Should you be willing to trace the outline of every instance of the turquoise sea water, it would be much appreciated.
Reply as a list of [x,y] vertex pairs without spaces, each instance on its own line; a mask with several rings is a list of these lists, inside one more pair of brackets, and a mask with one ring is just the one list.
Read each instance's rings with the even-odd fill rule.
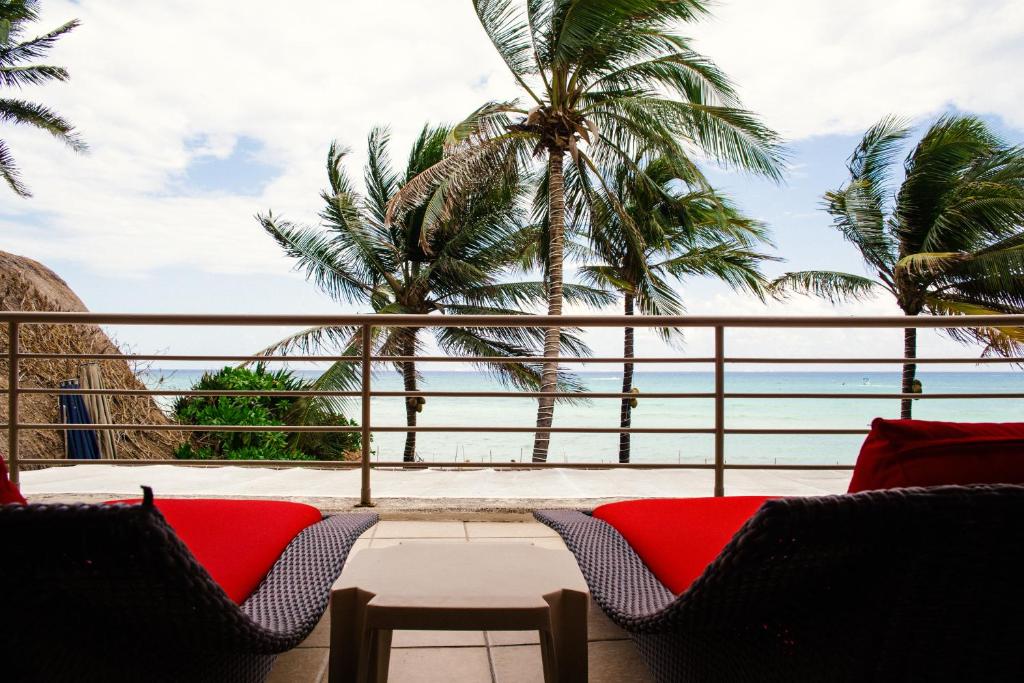
[[[866,428],[874,417],[899,417],[899,400],[853,399],[733,399],[726,401],[726,428]],[[863,436],[857,435],[731,435],[726,438],[726,460],[735,463],[853,464]],[[643,392],[713,392],[712,372],[638,372],[634,383],[641,391],[639,406],[633,413],[634,427],[713,427],[712,399],[644,399]],[[740,393],[898,393],[900,374],[873,372],[735,372],[726,375],[726,391]],[[533,434],[483,433],[419,433],[417,454],[425,461],[505,462],[530,458]],[[513,398],[465,399],[430,397],[419,418],[420,425],[469,426],[531,426],[535,423],[536,400]],[[1024,418],[1024,399],[934,399],[915,402],[914,417],[963,421],[1019,421]],[[633,462],[709,462],[713,456],[712,435],[633,434]],[[919,373],[926,393],[1024,392],[1024,372],[928,372]],[[553,434],[549,458],[553,462],[613,462],[617,460],[618,434]],[[593,399],[580,404],[557,404],[555,426],[615,427],[619,422],[619,399]],[[483,372],[424,372],[423,390],[470,391],[504,390],[499,383]],[[149,370],[143,379],[153,388],[188,389],[203,372],[199,370]],[[404,425],[404,407],[402,398],[377,398],[372,403],[373,425]],[[377,433],[372,443],[378,460],[401,460],[404,433]],[[610,371],[579,374],[588,391],[620,391],[622,376]],[[374,389],[401,390],[401,378],[395,372],[381,372],[374,378]],[[358,402],[352,401],[348,414],[359,417]]]

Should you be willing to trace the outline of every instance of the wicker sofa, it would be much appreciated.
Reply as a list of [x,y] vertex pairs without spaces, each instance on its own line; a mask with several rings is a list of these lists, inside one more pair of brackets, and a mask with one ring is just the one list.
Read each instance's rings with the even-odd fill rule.
[[[536,518],[556,530],[576,557],[597,604],[632,637],[655,679],[661,683],[684,681],[1018,681],[1024,668],[1024,503],[1024,427],[1020,433],[981,445],[944,443],[942,457],[1001,457],[993,477],[1013,483],[915,487],[909,486],[818,497],[732,501],[727,498],[680,501],[633,501],[594,511],[537,511]],[[723,534],[708,562],[691,577],[674,571],[665,561],[682,557],[698,520],[713,519],[716,505],[735,512],[745,504],[754,513]],[[921,476],[934,485],[941,477],[923,461],[890,472],[878,457],[893,455],[892,443],[880,448],[879,439],[904,427],[876,424],[858,463],[857,486],[871,486],[872,471],[886,471],[888,477]],[[903,464],[926,453],[917,446],[896,453]],[[973,480],[984,476],[984,466],[960,468]],[[694,552],[708,552],[715,540],[705,538]],[[675,548],[657,548],[658,535]],[[1007,469],[1016,462],[1017,474]]]
[[[240,601],[234,600],[200,563],[158,509],[149,490],[138,504],[66,505],[0,505],[0,539],[5,553],[0,566],[0,585],[5,586],[0,619],[0,679],[15,681],[263,681],[277,654],[296,646],[309,635],[327,608],[330,585],[335,581],[356,538],[378,520],[374,513],[331,515],[304,528],[290,541],[251,595]],[[251,550],[240,537],[239,550]]]

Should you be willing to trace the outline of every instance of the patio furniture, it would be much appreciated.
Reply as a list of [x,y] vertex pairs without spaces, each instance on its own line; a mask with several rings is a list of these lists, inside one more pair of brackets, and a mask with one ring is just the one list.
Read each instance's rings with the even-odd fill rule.
[[10,503],[21,504],[25,504],[26,502],[19,489],[9,478],[6,462],[3,455],[0,453],[0,505]]
[[0,679],[15,681],[263,681],[277,654],[293,648],[308,636],[327,608],[330,586],[337,577],[356,538],[378,520],[374,513],[346,514],[323,517],[310,506],[268,501],[157,501],[148,488],[139,503],[0,506],[0,585],[4,585],[0,625]]
[[[521,543],[427,544],[415,543],[362,551],[350,561],[331,591],[331,621],[330,683],[379,683],[387,680],[392,631],[398,629],[449,630],[539,630],[545,682],[583,683],[587,681],[587,615],[589,599],[586,583],[571,555],[563,551],[540,548]],[[440,671],[435,680],[445,680]]]
[[[1016,680],[1024,669],[1021,616],[1024,606],[1024,485],[1024,426],[877,421],[863,448],[848,495],[779,499],[759,497],[629,501],[602,506],[593,511],[537,511],[535,517],[558,531],[577,560],[597,605],[630,634],[657,681],[795,681]],[[897,480],[902,488],[877,489]]]

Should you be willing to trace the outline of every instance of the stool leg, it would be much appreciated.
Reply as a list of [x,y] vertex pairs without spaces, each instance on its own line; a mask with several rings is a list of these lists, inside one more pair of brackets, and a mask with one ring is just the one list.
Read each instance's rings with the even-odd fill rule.
[[360,660],[366,646],[365,621],[365,609],[368,602],[373,598],[373,594],[355,589],[346,589],[333,592],[330,599],[330,611],[331,615],[330,632],[329,683],[356,683],[360,681]]
[[544,596],[549,605],[552,637],[558,673],[558,682],[563,683],[588,683],[587,617],[589,598],[587,593],[566,590]]
[[370,651],[368,661],[368,668],[364,679],[366,683],[386,683],[388,678],[392,636],[392,629],[374,629],[370,635]]
[[552,633],[549,629],[540,629],[539,634],[540,644],[541,648],[544,683],[558,683],[558,664],[554,641]]

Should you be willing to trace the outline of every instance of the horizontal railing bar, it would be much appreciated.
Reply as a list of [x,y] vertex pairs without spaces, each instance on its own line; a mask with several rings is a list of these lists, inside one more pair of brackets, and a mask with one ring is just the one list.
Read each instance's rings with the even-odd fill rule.
[[[141,354],[86,354],[64,353],[19,353],[18,358],[25,360],[104,360],[137,361],[227,361],[322,362],[349,361],[353,364],[361,363],[359,357],[327,355],[319,356],[304,355],[300,356],[195,355]],[[370,359],[375,363],[409,362],[454,363],[543,363],[543,357],[522,356],[518,357],[457,356],[375,356]],[[713,363],[714,358],[688,357],[646,357],[642,358],[559,356],[559,362],[568,364],[609,363],[621,363],[627,360],[636,364],[663,363],[690,364]]]
[[[361,427],[340,427],[317,425],[172,425],[142,424],[74,424],[18,423],[19,429],[41,431],[83,431],[94,430],[143,431],[228,432],[361,432]],[[627,428],[575,427],[549,427],[545,428],[502,426],[405,426],[372,426],[370,431],[382,433],[432,432],[449,433],[534,433],[538,432],[553,433],[593,434],[608,433],[655,434],[715,434],[714,428],[634,427]],[[812,435],[867,434],[868,429],[788,429],[726,428],[725,434],[745,435],[802,434]],[[0,425],[2,430],[7,425]]]
[[171,361],[300,361],[304,362],[323,361],[327,362],[340,361],[351,361],[354,365],[360,362],[359,357],[353,356],[320,355],[284,356],[241,355],[153,354],[115,354],[43,353],[28,352],[19,354],[19,358],[25,360],[52,360],[56,359],[73,360],[133,360],[156,361],[162,360]]
[[880,364],[951,364],[1024,363],[1024,358],[1016,357],[938,358],[832,358],[775,357],[727,357],[724,362],[735,364]]
[[[992,393],[932,393],[928,394],[904,393],[788,393],[726,393],[724,398],[731,399],[868,399],[872,400],[911,399],[993,399],[997,398],[1006,399],[1024,399],[1024,393],[996,392]],[[642,393],[637,397],[643,397]]]
[[[429,469],[433,468],[456,469],[682,469],[713,470],[715,465],[704,463],[626,463],[610,462],[606,463],[588,462],[532,462],[470,461],[453,462],[447,461],[432,462],[418,461],[412,463],[397,461],[371,461],[374,469]],[[225,466],[328,469],[354,469],[359,467],[360,461],[244,460],[82,460],[22,459],[21,464],[36,466],[112,465],[121,466],[140,466],[163,465],[194,467],[214,467]],[[777,464],[726,464],[725,469],[748,470],[853,470],[853,465]]]
[[809,316],[791,317],[769,316],[635,316],[613,315],[470,315],[442,316],[438,315],[372,314],[337,316],[325,315],[160,314],[31,311],[5,311],[0,314],[0,321],[28,324],[108,324],[141,325],[262,326],[298,325],[309,326],[370,325],[378,327],[692,327],[835,328],[922,328],[1013,327],[1024,326],[1024,315],[924,316]]
[[[560,468],[575,469],[687,469],[714,470],[714,463],[626,463],[610,462],[606,463],[584,462],[548,462],[536,463],[528,461],[524,462],[505,462],[482,460],[463,462],[431,462],[419,461],[412,463],[397,461],[373,461],[373,467],[377,469],[404,469],[408,468],[427,469],[433,468],[518,469],[556,469]],[[739,464],[735,465],[725,464],[726,469],[756,470],[761,469],[796,470],[853,470],[853,465],[817,465]]]
[[164,460],[152,459],[137,460],[123,459],[89,459],[91,460],[29,458],[19,461],[24,465],[45,466],[49,465],[58,466],[89,465],[140,466],[160,465],[183,466],[190,467],[201,466],[282,467],[340,469],[357,468],[361,465],[359,461],[282,460],[210,460],[168,459]]
[[855,465],[850,465],[790,464],[730,464],[726,463],[724,469],[743,470],[762,470],[766,469],[775,470],[785,470],[790,471],[797,470],[820,471],[852,471]]
[[699,399],[713,398],[715,394],[711,392],[647,392],[638,394],[618,392],[548,392],[526,391],[484,391],[480,392],[466,391],[376,391],[370,392],[371,397],[383,398],[390,397],[461,398],[536,398],[545,397],[591,399],[614,398],[618,399],[627,398]]
[[783,429],[755,428],[726,428],[725,433],[733,435],[861,435],[869,433],[868,429]]
[[362,394],[357,391],[299,390],[266,391],[254,390],[188,390],[166,389],[100,389],[19,387],[19,393],[34,394],[91,395],[157,396],[212,397],[226,396],[233,397],[265,397],[269,398],[280,397],[358,397]]
[[[277,355],[271,356],[249,355],[104,354],[43,353],[26,352],[17,355],[21,360],[94,360],[139,361],[193,361],[198,362],[213,361],[324,362],[348,361],[357,365],[361,360],[354,356],[320,355]],[[832,358],[778,357],[725,357],[726,364],[924,364],[1005,364],[1024,363],[1024,357],[930,358],[860,358],[854,357]],[[454,363],[496,363],[505,364],[542,362],[544,357],[431,356],[375,356],[370,359],[376,363],[409,362]],[[634,364],[709,364],[714,362],[714,358],[698,357],[592,357],[566,356],[558,358],[560,363],[571,364],[619,364],[627,361]]]
[[[297,390],[268,391],[252,390],[102,389],[24,387],[19,389],[19,393],[53,395],[169,396],[194,397],[360,397],[361,391]],[[603,392],[453,391],[382,391],[368,392],[374,398],[422,397],[427,398],[534,398],[545,397],[595,399],[650,398],[665,399],[708,399],[716,397],[713,392],[649,392],[643,393]],[[725,392],[724,399],[857,399],[881,400],[928,399],[1024,399],[1024,393],[1013,392],[963,393],[936,393],[926,394],[904,393],[787,393],[773,392],[757,393],[741,392]]]
[[[248,390],[175,390],[171,389],[141,390],[62,388],[32,388],[19,388],[19,393],[31,394],[157,396],[205,397],[229,396],[236,397],[360,397],[361,391],[326,391],[308,390],[270,391]],[[566,398],[681,398],[712,398],[715,394],[708,392],[683,393],[655,392],[640,394],[617,392],[549,392],[484,391],[480,392],[448,391],[373,391],[368,394],[374,398],[427,397],[450,398],[536,398],[543,397]]]
[[[235,432],[360,432],[361,427],[340,427],[316,425],[207,425],[112,424],[19,423],[19,428],[25,430],[50,431],[83,431],[94,430],[141,431]],[[372,426],[372,432],[453,432],[533,433],[538,431],[556,433],[643,433],[666,434],[712,433],[714,429],[690,428],[619,428],[577,427],[552,427],[548,428],[503,426],[493,427],[465,426]]]
[[422,426],[410,427],[394,425],[395,426],[373,426],[371,431],[385,433],[426,432],[459,433],[463,432],[526,433],[542,432],[547,433],[565,433],[580,434],[593,433],[678,434],[709,434],[715,431],[710,428],[695,428],[633,427],[629,428],[613,427],[550,427],[544,428],[503,426],[491,427],[469,426]]
[[[476,356],[376,356],[371,359],[375,362],[454,362],[477,363],[540,363],[544,362],[544,357],[498,357]],[[563,357],[559,356],[559,363],[577,363],[581,364],[596,363],[608,364],[606,363],[620,364],[627,361],[636,364],[660,363],[687,364],[709,364],[714,362],[714,358],[696,357],[646,357],[636,358],[614,357],[585,357],[577,356]]]
[[292,432],[329,433],[334,432],[360,432],[362,428],[319,425],[206,425],[180,424],[114,424],[20,423],[19,428],[25,430],[48,431],[87,431],[91,430],[106,431],[173,431],[196,432]]

